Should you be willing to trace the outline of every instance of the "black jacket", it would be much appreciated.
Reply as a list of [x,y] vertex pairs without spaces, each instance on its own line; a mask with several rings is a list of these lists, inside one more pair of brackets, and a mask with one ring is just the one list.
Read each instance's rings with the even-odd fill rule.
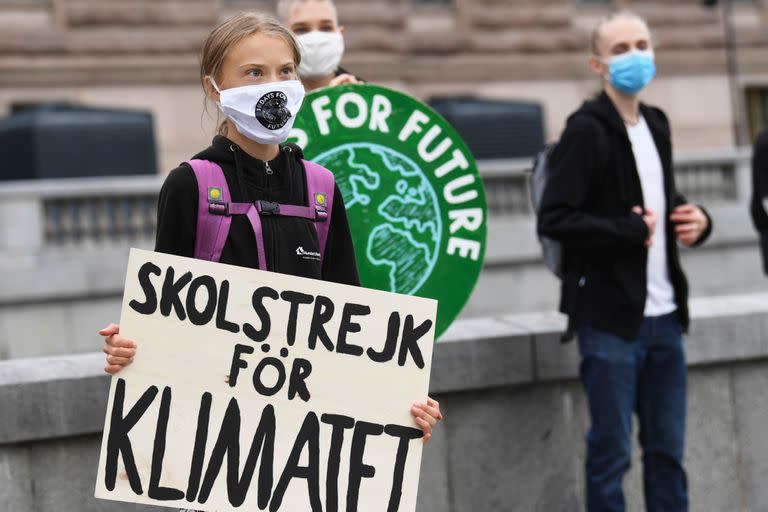
[[751,214],[755,227],[759,233],[764,272],[768,275],[768,214],[765,209],[763,201],[768,198],[768,128],[760,134],[755,142],[752,163],[752,180],[753,190],[751,204]]
[[355,77],[356,80],[363,83],[365,82],[363,79],[353,74],[349,71],[339,66],[335,71],[335,75],[336,77],[340,76],[344,74],[349,74]]
[[[298,218],[275,216],[262,217],[264,242],[268,269],[275,272],[359,286],[359,280],[351,235],[341,194],[337,185],[334,192],[330,228],[322,268],[320,262],[299,253],[298,248],[303,248],[305,252],[319,252],[317,234],[312,221]],[[306,179],[301,161],[301,150],[295,145],[284,145],[277,158],[268,163],[275,174],[267,175],[264,162],[250,156],[223,136],[217,136],[210,147],[193,158],[213,161],[222,167],[233,202],[249,202],[263,200],[285,204],[307,205]],[[182,164],[169,174],[161,190],[159,200],[156,251],[193,258],[198,205],[198,187],[193,171],[187,164]],[[255,237],[251,226],[245,215],[234,215],[230,231],[219,262],[254,268],[259,267]]]
[[[604,92],[594,100],[585,102],[569,119],[563,135],[550,156],[551,175],[544,193],[538,219],[539,234],[561,241],[564,249],[564,272],[560,310],[570,316],[569,334],[575,326],[587,325],[613,333],[627,340],[636,339],[642,322],[647,293],[647,249],[643,246],[649,232],[640,215],[631,212],[632,206],[643,205],[643,195],[630,140],[624,123],[609,97]],[[640,110],[650,129],[662,163],[668,217],[672,210],[687,201],[675,190],[673,171],[670,129],[666,116],[661,110],[641,104]],[[686,330],[689,322],[687,302],[688,286],[680,264],[673,223],[665,223],[668,269],[682,326]],[[704,242],[711,231],[711,226],[696,243]]]

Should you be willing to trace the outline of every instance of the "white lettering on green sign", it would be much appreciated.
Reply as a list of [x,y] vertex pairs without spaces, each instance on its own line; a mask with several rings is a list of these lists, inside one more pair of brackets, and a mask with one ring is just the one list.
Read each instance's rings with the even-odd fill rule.
[[407,95],[377,86],[355,85],[320,90],[308,95],[292,133],[293,140],[303,147],[307,158],[327,167],[333,172],[344,199],[353,235],[363,286],[435,298],[440,301],[437,326],[438,334],[444,331],[467,301],[481,269],[485,250],[487,208],[482,183],[472,156],[463,141],[449,124],[426,105]]

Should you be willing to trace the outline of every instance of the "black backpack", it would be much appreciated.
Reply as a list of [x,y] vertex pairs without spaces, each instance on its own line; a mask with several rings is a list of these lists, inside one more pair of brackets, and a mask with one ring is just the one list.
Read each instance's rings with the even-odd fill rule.
[[[535,159],[532,167],[529,173],[529,190],[530,200],[537,218],[538,217],[544,192],[551,175],[549,164],[550,157],[556,146],[556,142],[547,146],[539,152]],[[560,279],[563,277],[562,268],[562,246],[560,242],[544,236],[538,235],[538,237],[542,250],[543,259],[546,266],[554,275]]]

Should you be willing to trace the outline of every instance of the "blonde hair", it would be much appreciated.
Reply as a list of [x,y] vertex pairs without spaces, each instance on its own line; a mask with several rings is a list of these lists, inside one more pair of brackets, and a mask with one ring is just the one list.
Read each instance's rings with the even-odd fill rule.
[[[207,77],[211,77],[219,83],[218,75],[228,52],[238,43],[251,35],[262,34],[279,38],[285,41],[292,51],[294,63],[298,69],[301,59],[301,52],[297,41],[292,32],[271,16],[252,12],[244,12],[231,17],[220,24],[211,32],[204,42],[201,53],[200,79],[204,89]],[[218,133],[226,136],[226,122],[222,122],[219,126]],[[206,97],[205,108],[207,113],[207,95]]]
[[338,25],[338,12],[335,4],[333,0],[278,0],[277,2],[276,9],[277,15],[281,22],[286,23],[290,15],[292,7],[296,4],[305,3],[312,1],[324,2],[330,4],[334,17],[334,22]]
[[599,55],[599,46],[602,28],[608,23],[623,18],[636,20],[641,22],[648,29],[649,35],[651,32],[647,22],[644,18],[629,10],[620,10],[600,19],[591,33],[590,42],[590,50],[593,55]]

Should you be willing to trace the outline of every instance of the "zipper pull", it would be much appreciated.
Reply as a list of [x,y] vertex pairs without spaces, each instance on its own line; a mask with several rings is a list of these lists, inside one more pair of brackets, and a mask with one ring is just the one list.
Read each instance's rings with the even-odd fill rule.
[[265,161],[265,167],[267,176],[268,175],[273,175],[274,173],[274,172],[270,166],[268,161]]

